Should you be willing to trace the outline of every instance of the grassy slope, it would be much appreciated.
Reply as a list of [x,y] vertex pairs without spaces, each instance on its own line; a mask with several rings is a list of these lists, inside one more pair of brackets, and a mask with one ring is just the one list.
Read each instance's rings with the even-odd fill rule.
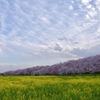
[[100,100],[100,74],[95,76],[91,75],[87,75],[79,76],[80,75],[74,76],[0,76],[0,100]]

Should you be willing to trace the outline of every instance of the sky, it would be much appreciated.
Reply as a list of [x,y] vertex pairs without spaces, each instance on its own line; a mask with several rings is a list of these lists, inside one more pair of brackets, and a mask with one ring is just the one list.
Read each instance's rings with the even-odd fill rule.
[[39,65],[53,65],[51,64],[67,61],[73,59],[77,59],[89,56],[92,56],[100,54],[100,0],[0,0],[0,72],[4,72],[4,71],[20,69],[34,66]]

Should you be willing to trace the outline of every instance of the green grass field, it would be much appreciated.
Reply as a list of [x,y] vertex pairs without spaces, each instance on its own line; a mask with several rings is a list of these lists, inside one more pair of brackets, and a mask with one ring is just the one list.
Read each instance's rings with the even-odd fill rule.
[[95,76],[91,75],[86,75],[78,76],[80,75],[72,76],[0,76],[0,100],[100,100],[100,74]]

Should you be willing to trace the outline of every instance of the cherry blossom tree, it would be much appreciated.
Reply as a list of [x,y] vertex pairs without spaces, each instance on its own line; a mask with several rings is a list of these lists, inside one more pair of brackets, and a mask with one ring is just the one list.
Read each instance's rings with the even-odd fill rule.
[[0,73],[0,75],[61,75],[72,74],[76,74],[91,73],[96,73],[96,72],[100,73],[100,55],[99,55],[92,57],[88,57],[77,60],[72,60],[62,63],[55,64],[50,66],[37,66],[30,68],[23,69],[14,71],[9,71],[2,73]]

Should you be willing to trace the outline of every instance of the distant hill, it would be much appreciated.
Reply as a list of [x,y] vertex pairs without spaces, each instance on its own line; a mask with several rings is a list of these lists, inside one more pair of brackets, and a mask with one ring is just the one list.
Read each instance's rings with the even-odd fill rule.
[[100,73],[100,55],[95,55],[97,56],[93,56],[84,58],[77,60],[72,60],[65,62],[56,64],[49,66],[36,66],[31,68],[21,69],[22,70],[8,71],[0,74],[3,75],[61,75],[72,74],[76,74],[91,73]]

